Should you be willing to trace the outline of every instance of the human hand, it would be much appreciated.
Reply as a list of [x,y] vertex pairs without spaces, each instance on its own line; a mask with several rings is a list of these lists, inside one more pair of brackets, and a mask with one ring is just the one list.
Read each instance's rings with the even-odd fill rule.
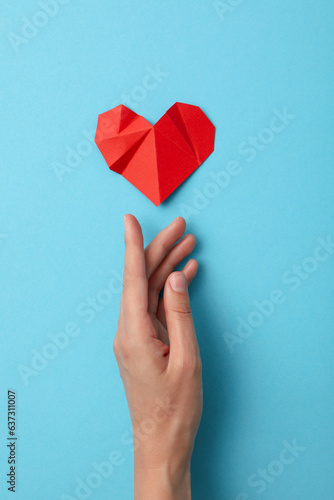
[[[190,259],[181,273],[172,271],[193,249],[196,242],[195,237],[189,234],[176,243],[184,234],[186,223],[181,217],[176,218],[171,224],[160,232],[144,250],[141,227],[135,217],[129,214],[124,217],[125,236],[125,254],[123,284],[119,321],[114,343],[114,350],[125,390],[133,428],[135,468],[135,500],[190,499],[190,460],[202,412],[202,387],[201,360],[189,302],[188,285],[195,276],[198,266],[196,260]],[[159,300],[159,294],[164,286],[163,298]]]

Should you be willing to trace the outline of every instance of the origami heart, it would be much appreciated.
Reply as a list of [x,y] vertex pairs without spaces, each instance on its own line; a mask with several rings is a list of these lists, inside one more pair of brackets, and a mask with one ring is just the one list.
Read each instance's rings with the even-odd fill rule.
[[100,115],[98,119],[95,141],[110,169],[120,174],[130,182],[157,206],[165,200],[187,177],[197,169],[214,150],[214,143],[215,127],[199,107],[177,102],[162,116],[154,126],[142,117],[122,104]]

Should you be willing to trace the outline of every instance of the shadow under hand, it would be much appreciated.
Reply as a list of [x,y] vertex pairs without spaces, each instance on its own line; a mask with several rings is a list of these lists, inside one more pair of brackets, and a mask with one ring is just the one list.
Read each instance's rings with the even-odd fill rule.
[[[210,294],[209,287],[205,286],[205,270],[201,265],[190,292],[192,308],[201,355],[203,368],[203,383],[204,403],[203,414],[194,449],[191,468],[192,478],[192,500],[226,500],[234,498],[231,488],[228,457],[233,447],[233,429],[232,425],[235,415],[235,403],[236,393],[234,372],[235,367],[231,354],[227,349],[222,336],[225,330],[222,320],[223,300],[214,300]],[[217,312],[217,302],[220,306]]]

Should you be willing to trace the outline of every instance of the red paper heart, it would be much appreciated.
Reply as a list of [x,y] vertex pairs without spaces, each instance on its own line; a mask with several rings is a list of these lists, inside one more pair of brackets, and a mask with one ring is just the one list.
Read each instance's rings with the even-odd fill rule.
[[95,141],[110,169],[120,174],[128,180],[157,206],[165,200],[187,177],[197,169],[214,150],[214,143],[215,127],[199,107],[177,102],[164,114],[154,126],[122,104],[100,115],[98,121]]

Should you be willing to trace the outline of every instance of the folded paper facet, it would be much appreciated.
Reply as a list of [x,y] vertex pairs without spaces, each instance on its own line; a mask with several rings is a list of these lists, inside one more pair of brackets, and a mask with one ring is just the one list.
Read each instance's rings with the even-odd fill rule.
[[122,104],[100,115],[98,119],[95,141],[110,169],[120,174],[138,189],[157,206],[165,200],[187,177],[197,169],[214,150],[215,127],[199,107],[177,102],[153,125]]

